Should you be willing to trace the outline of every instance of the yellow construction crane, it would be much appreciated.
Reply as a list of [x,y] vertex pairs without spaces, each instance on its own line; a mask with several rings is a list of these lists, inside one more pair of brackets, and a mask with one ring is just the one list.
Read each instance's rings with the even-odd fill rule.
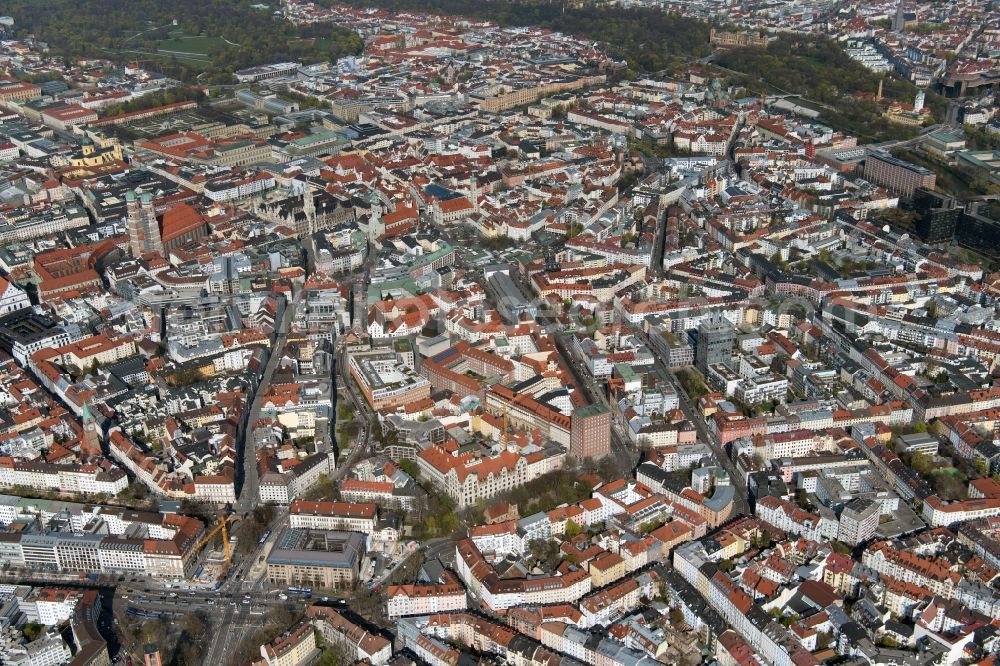
[[232,564],[228,534],[227,523],[227,518],[224,516],[220,516],[218,524],[213,527],[193,548],[193,552],[196,553],[213,539],[215,535],[221,531],[223,548],[227,569]]

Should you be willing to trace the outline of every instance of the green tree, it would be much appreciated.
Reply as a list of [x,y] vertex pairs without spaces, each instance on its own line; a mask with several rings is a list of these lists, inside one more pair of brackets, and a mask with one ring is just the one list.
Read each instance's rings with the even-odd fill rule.
[[255,549],[274,518],[274,508],[266,503],[258,506],[244,519],[240,522],[234,533],[237,540],[237,551],[239,555],[244,555]]
[[458,530],[460,524],[460,520],[457,514],[453,510],[445,513],[441,520],[441,530],[443,534],[452,534]]
[[987,462],[981,458],[976,457],[972,461],[972,466],[980,476],[988,476],[989,472],[989,466]]
[[766,549],[772,544],[772,538],[769,532],[763,531],[758,535],[755,535],[751,540],[751,545],[756,548],[761,549]]
[[800,618],[799,614],[792,613],[787,615],[782,616],[779,621],[783,626],[788,627],[797,622]]
[[344,661],[340,652],[335,646],[324,646],[319,659],[316,663],[316,666],[340,666]]
[[619,470],[615,461],[611,456],[606,456],[599,461],[598,468],[598,474],[602,481],[607,482],[621,478],[621,471]]
[[[823,36],[780,35],[765,48],[743,48],[724,51],[715,60],[720,66],[743,73],[745,77],[734,77],[734,81],[753,91],[763,92],[777,90],[784,93],[800,94],[819,108],[821,120],[837,128],[854,134],[866,141],[893,138],[911,138],[919,129],[891,123],[882,116],[882,110],[873,100],[862,98],[862,94],[873,95],[882,79],[884,96],[888,100],[912,100],[917,88],[909,82],[876,74],[850,59],[838,43]],[[947,102],[938,95],[928,92],[927,103],[937,118],[943,117]]]
[[[241,0],[215,0],[209,3],[198,0],[175,0],[165,3],[154,0],[48,0],[42,13],[32,0],[8,0],[3,10],[15,18],[15,30],[19,35],[34,34],[48,43],[53,54],[72,60],[81,57],[109,58],[121,62],[145,55],[157,62],[153,66],[165,74],[194,83],[200,71],[205,71],[214,82],[230,82],[234,69],[283,60],[325,61],[360,52],[363,42],[358,34],[331,23],[298,26],[286,21],[275,21],[269,12],[260,12]],[[211,48],[205,63],[157,53],[158,43],[169,36],[166,30],[149,30],[150,25],[166,26],[175,20],[179,23],[177,29],[189,35],[204,34],[231,42]]]
[[850,555],[852,551],[848,546],[838,541],[832,541],[831,545],[835,552],[841,554],[846,555]]
[[921,452],[917,452],[912,457],[910,461],[910,466],[913,470],[913,471],[922,476],[927,474],[930,469],[930,462],[928,456]]
[[420,478],[420,471],[416,462],[408,459],[402,459],[397,464],[400,469],[407,474],[416,480]]
[[36,640],[45,633],[45,626],[37,622],[33,621],[24,625],[21,630],[26,641],[30,643]]
[[945,500],[956,500],[965,498],[967,493],[967,486],[959,476],[953,470],[949,472],[943,471],[933,475],[933,485],[935,490],[940,497]]

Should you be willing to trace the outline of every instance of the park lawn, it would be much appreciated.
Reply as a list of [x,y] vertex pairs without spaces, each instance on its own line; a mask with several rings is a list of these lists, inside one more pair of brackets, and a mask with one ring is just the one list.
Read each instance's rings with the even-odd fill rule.
[[225,40],[220,37],[198,36],[176,36],[172,35],[170,39],[160,41],[157,46],[159,52],[168,52],[194,56],[207,56],[210,50],[217,47],[225,47],[230,45]]
[[185,56],[162,52],[150,53],[148,56],[157,60],[166,62],[175,60],[188,66],[195,70],[202,71],[207,69],[212,66],[213,60],[207,56]]
[[134,48],[135,49],[101,49],[107,53],[124,55],[130,59],[142,60],[149,59],[158,61],[167,62],[174,60],[187,65],[193,69],[201,71],[207,69],[212,65],[213,61],[211,57],[203,55],[179,55],[171,53],[157,52]]

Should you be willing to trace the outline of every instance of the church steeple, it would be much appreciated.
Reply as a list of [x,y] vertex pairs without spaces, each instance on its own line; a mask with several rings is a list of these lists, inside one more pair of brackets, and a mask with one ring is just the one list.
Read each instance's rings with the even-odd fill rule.
[[479,200],[478,178],[475,173],[471,173],[469,179],[470,202],[473,206],[475,213],[480,213]]
[[85,459],[102,455],[101,442],[101,435],[100,428],[90,409],[89,403],[84,403],[82,414],[83,434],[80,449],[81,457]]
[[153,196],[149,193],[139,193],[131,191],[125,193],[127,211],[127,225],[129,237],[131,254],[136,258],[148,253],[155,253],[162,256],[164,252],[159,224],[153,202]]
[[370,215],[368,227],[368,240],[373,243],[376,243],[378,238],[382,236],[385,232],[385,226],[382,217],[382,203],[376,191],[372,190],[370,197]]

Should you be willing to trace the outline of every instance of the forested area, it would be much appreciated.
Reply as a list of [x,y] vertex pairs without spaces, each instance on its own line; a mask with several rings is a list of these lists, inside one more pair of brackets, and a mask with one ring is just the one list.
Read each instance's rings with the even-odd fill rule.
[[[190,82],[203,71],[208,82],[227,82],[234,70],[260,64],[285,60],[324,61],[360,52],[362,45],[360,36],[349,30],[329,24],[297,27],[265,11],[252,8],[249,0],[49,0],[42,6],[35,0],[4,0],[1,11],[14,17],[18,35],[32,34],[48,43],[52,52],[61,56],[107,58],[122,61],[131,59],[154,58],[159,70]],[[204,37],[202,45],[207,44],[204,61],[155,52],[158,44],[178,33]]]
[[[708,23],[657,9],[587,6],[576,8],[565,7],[562,3],[536,2],[513,2],[506,0],[471,2],[464,0],[347,0],[348,4],[360,7],[374,6],[394,11],[425,12],[442,15],[454,15],[491,21],[503,26],[538,26],[600,42],[601,47],[617,58],[627,60],[631,69],[638,72],[653,72],[677,65],[677,56],[701,57],[710,53]],[[344,0],[318,0],[318,4],[329,6],[337,4]]]
[[[798,94],[820,106],[821,120],[837,128],[855,134],[863,141],[908,137],[916,133],[918,129],[894,124],[883,118],[873,99],[858,99],[857,93],[877,93],[879,79],[883,79],[883,94],[886,99],[912,102],[918,89],[911,83],[872,72],[848,57],[840,46],[829,39],[813,36],[781,35],[764,49],[743,48],[724,51],[715,60],[720,66],[748,75],[744,82],[755,94],[781,92]],[[939,119],[944,115],[945,100],[928,91],[927,103]]]

